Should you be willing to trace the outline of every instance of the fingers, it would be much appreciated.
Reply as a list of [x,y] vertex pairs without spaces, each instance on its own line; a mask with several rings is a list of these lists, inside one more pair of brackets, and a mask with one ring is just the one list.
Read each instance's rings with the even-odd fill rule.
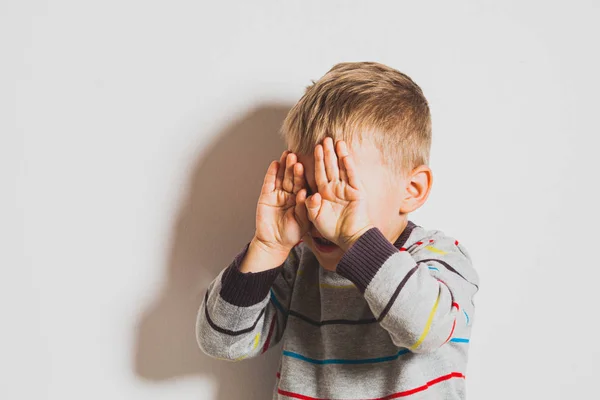
[[306,189],[302,189],[297,193],[296,197],[295,214],[298,222],[302,228],[307,229],[309,223],[306,204],[305,204],[307,192]]
[[296,155],[294,153],[288,152],[286,159],[286,164],[283,182],[282,187],[285,191],[292,193],[294,186],[294,172],[295,166],[297,159]]
[[314,154],[315,164],[314,168],[315,170],[315,181],[318,188],[327,185],[328,181],[325,169],[324,158],[323,146],[319,143],[315,148]]
[[345,157],[344,156],[343,161],[344,165],[347,177],[348,177],[348,182],[353,188],[357,189],[361,189],[361,183],[359,178],[357,174],[357,170],[353,158],[349,155]]
[[325,168],[328,180],[330,181],[339,180],[339,175],[338,162],[334,147],[333,140],[331,137],[326,137],[323,142],[324,156]]
[[349,155],[349,153],[345,141],[339,140],[336,144],[336,150],[338,157],[338,162],[340,177],[340,181],[348,182],[348,178],[347,173],[343,159]]
[[272,161],[268,168],[266,173],[261,191],[261,194],[267,194],[272,192],[275,190],[277,174],[278,173],[279,163],[276,161]]
[[276,189],[282,189],[285,171],[286,159],[289,152],[290,151],[286,150],[282,153],[281,159],[280,157],[278,168],[279,167],[276,175],[275,188]]
[[305,204],[306,204],[307,214],[309,220],[314,223],[318,217],[321,206],[321,197],[319,193],[316,193],[307,198]]
[[306,187],[306,184],[304,174],[304,168],[302,163],[298,162],[297,161],[294,165],[293,180],[293,186],[292,193],[297,194],[302,189]]

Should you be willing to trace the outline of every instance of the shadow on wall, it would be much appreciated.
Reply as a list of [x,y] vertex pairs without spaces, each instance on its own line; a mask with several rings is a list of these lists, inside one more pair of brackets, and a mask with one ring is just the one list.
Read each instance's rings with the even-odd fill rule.
[[[257,358],[233,362],[217,360],[207,356],[199,349],[195,337],[195,325],[196,315],[207,287],[220,271],[229,265],[233,258],[254,235],[256,206],[265,173],[271,160],[278,160],[286,145],[276,134],[291,106],[268,105],[258,107],[224,129],[198,158],[191,173],[188,190],[173,227],[171,249],[166,267],[166,282],[160,297],[144,311],[136,331],[135,373],[145,379],[155,381],[197,374],[206,375],[216,386],[216,400],[246,399],[261,400],[271,398],[281,349],[279,345]],[[199,399],[207,399],[206,395],[199,393]]]

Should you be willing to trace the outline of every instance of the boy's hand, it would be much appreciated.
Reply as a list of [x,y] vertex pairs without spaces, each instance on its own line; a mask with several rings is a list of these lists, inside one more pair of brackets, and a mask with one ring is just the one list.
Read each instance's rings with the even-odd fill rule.
[[315,147],[315,178],[318,192],[306,198],[306,205],[308,212],[308,218],[325,238],[335,243],[344,250],[348,249],[362,234],[373,227],[368,215],[365,189],[357,173],[354,161],[349,153],[345,141],[337,141],[335,152],[332,138],[326,137],[323,142]]
[[306,190],[300,190],[306,187],[303,165],[297,161],[296,155],[286,150],[283,153],[279,162],[274,161],[269,165],[258,201],[256,215],[256,231],[253,240],[261,249],[285,259],[287,255],[308,231],[309,225],[305,204],[306,196]]

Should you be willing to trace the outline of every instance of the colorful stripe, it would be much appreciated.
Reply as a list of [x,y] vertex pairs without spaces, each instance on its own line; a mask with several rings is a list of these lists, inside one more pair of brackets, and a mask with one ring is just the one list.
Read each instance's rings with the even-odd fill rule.
[[[255,336],[252,348],[251,347],[250,352],[258,347],[258,345],[260,341],[260,333],[257,333]],[[244,359],[247,358],[250,353],[248,353],[232,360],[235,361],[239,361]]]
[[467,313],[465,313],[467,312],[463,310],[463,312],[466,318],[466,323],[468,326],[470,319]]
[[287,314],[287,312],[280,303],[277,299],[272,289],[270,289],[270,295],[271,299],[274,304],[282,313]]
[[[369,399],[367,400],[386,400],[409,396],[426,390],[435,385],[453,378],[460,378],[465,379],[465,375],[459,372],[453,372],[446,375],[441,376],[430,381],[419,387],[404,391],[395,393],[387,396]],[[278,387],[278,394],[294,398],[305,400],[325,400],[300,394],[283,390]]]
[[432,321],[434,317],[436,311],[438,307],[439,302],[441,295],[441,291],[440,291],[432,309],[429,316],[424,329],[421,335],[415,344],[414,344],[409,348],[412,350],[416,349],[422,343],[429,332],[431,327]]
[[455,329],[456,323],[456,319],[454,319],[450,334],[449,335],[446,340],[445,340],[443,344],[446,344],[451,338]]
[[360,359],[322,359],[322,360],[310,358],[302,355],[298,353],[285,350],[283,351],[283,355],[289,357],[295,358],[300,360],[314,364],[322,365],[331,364],[365,364],[378,363],[396,360],[402,355],[409,353],[409,349],[402,349],[394,355],[390,356],[380,357],[376,358]]
[[276,316],[273,316],[270,326],[267,338],[263,347],[261,354],[266,352],[268,350],[270,343],[271,338],[273,333],[276,320]]
[[430,270],[434,270],[439,272],[439,269],[436,267],[428,266],[429,271]]
[[442,265],[448,270],[456,274],[464,280],[474,286],[478,289],[479,289],[478,285],[469,281],[461,274],[455,269],[446,262],[442,260],[436,259],[424,259],[417,262],[421,263],[425,262],[434,261],[439,263]]
[[424,248],[432,252],[440,254],[447,254],[447,252],[439,249],[431,245],[428,245],[424,247]]
[[[316,359],[305,356],[296,352],[285,350],[281,353],[285,356],[293,358],[313,364],[321,365],[332,364],[363,364],[378,363],[396,360],[401,356],[410,352],[409,349],[403,348],[397,353],[390,356],[385,356],[376,358],[358,359]],[[450,340],[450,342],[464,343],[468,343],[470,339],[462,338],[455,338]]]

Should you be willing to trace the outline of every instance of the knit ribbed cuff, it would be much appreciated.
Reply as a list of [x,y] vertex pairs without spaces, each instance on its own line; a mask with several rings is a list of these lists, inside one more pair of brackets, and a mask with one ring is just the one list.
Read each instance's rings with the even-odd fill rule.
[[239,254],[234,259],[222,276],[220,296],[226,301],[234,305],[241,307],[248,307],[258,303],[266,297],[275,280],[282,268],[283,264],[276,268],[254,273],[252,272],[244,273],[239,270],[240,265],[248,250],[250,241]]
[[388,241],[381,231],[376,227],[370,229],[366,232],[345,252],[337,266],[336,271],[338,274],[351,281],[357,286],[361,293],[364,293],[373,278],[389,257],[398,252],[398,249]]

